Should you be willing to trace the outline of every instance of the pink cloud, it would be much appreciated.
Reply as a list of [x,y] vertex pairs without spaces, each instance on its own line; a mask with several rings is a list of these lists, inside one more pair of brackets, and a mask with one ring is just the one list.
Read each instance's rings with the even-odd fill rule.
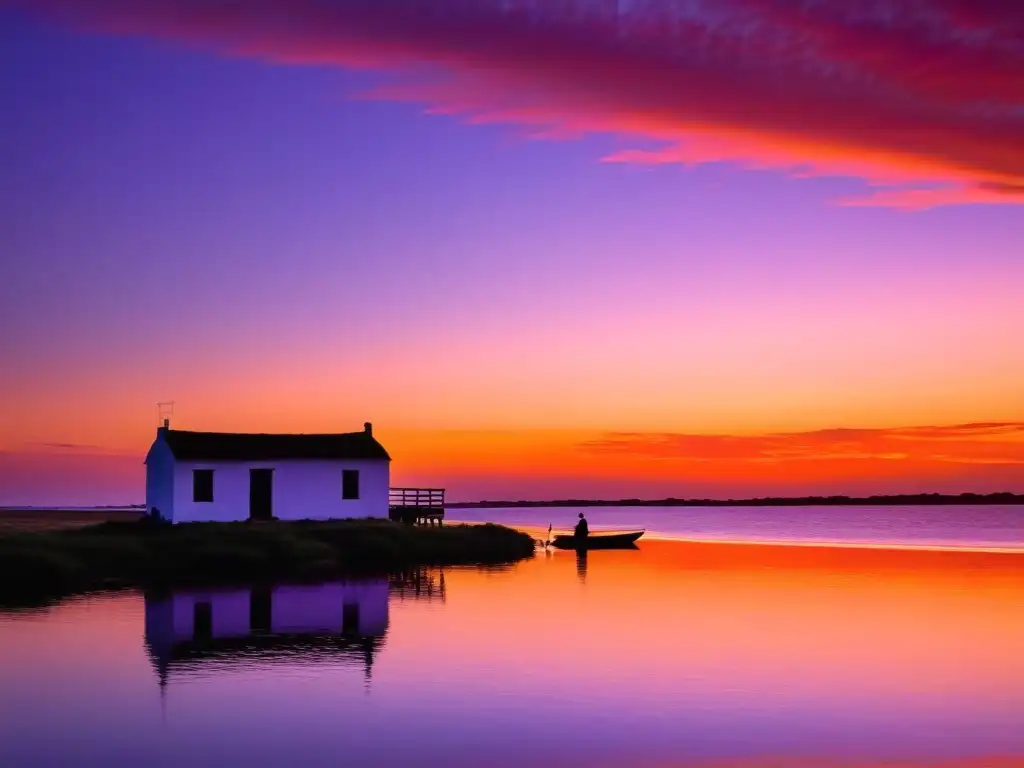
[[599,132],[657,140],[664,148],[651,152],[625,150],[607,159],[619,162],[664,163],[735,162],[744,167],[784,170],[798,176],[837,175],[866,179],[882,189],[850,204],[919,208],[961,203],[1020,203],[1024,201],[1024,29],[1019,2],[992,0],[816,0],[706,0],[638,2],[621,12],[617,3],[564,0],[528,1],[447,0],[441,4],[409,0],[251,0],[243,4],[200,0],[0,0],[0,4],[31,9],[100,30],[159,36],[207,46],[231,55],[250,56],[291,64],[324,64],[419,73],[419,77],[376,95],[424,102],[434,111],[462,115],[475,122],[504,122],[527,126],[534,135],[551,138]]
[[1024,29],[1020,5],[1012,0],[904,0],[900,2],[869,3],[844,1],[806,3],[793,0],[738,0],[738,3],[834,65],[927,98],[952,103],[1018,107],[1024,99],[1024,82],[1019,74],[1024,55],[1020,37]]

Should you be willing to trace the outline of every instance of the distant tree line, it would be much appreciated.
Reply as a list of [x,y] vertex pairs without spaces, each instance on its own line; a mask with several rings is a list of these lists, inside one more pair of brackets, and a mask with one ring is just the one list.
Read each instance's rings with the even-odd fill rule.
[[882,505],[894,506],[911,505],[1024,505],[1024,494],[1001,492],[988,494],[967,493],[957,494],[942,494],[936,493],[914,494],[878,495],[863,497],[854,497],[842,495],[794,497],[765,497],[742,499],[681,499],[677,498],[600,500],[572,499],[541,501],[483,501],[446,503],[448,508],[550,507],[605,507],[610,506],[709,507],[736,506],[859,506]]

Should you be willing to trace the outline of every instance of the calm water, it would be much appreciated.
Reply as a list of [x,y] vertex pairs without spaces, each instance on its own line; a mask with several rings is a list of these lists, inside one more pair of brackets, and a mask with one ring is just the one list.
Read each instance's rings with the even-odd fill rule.
[[584,511],[592,528],[646,528],[648,536],[690,540],[809,543],[880,544],[901,546],[994,547],[1024,548],[1024,506],[992,506],[842,507],[728,507],[706,508],[678,507],[619,507],[578,509],[566,508],[453,509],[448,513],[451,518],[468,522],[500,522],[508,525],[547,530],[548,525],[571,530],[580,511]]
[[30,612],[0,613],[0,766],[201,766],[474,765],[699,766],[703,768],[850,767],[999,768],[1024,765],[1024,558],[1017,554],[713,545],[644,539],[637,551],[541,554],[507,570],[435,569],[384,579],[307,586],[93,596]]

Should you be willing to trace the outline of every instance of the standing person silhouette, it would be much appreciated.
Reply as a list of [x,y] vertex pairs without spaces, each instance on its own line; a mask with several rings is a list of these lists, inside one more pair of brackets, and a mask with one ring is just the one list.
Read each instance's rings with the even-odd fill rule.
[[575,527],[574,534],[577,539],[585,539],[589,534],[589,525],[582,511],[579,515],[579,521]]

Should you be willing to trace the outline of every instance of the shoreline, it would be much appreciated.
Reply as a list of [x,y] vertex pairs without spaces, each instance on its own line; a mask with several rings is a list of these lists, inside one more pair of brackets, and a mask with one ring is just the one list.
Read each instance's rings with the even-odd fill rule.
[[567,508],[633,507],[685,507],[708,508],[731,507],[802,507],[861,506],[865,507],[886,506],[1024,506],[1024,494],[1000,492],[989,494],[931,494],[877,495],[866,497],[832,496],[768,497],[723,500],[719,499],[685,499],[681,498],[604,500],[598,499],[569,499],[538,501],[533,500],[450,502],[445,505],[450,509]]
[[344,575],[379,575],[425,566],[500,565],[513,563],[535,556],[535,541],[527,534],[502,525],[415,527],[378,519],[249,523],[200,523],[169,525],[148,521],[110,521],[59,530],[0,532],[0,603],[61,597],[100,589],[130,587],[171,587],[201,584],[208,586],[243,581],[302,579],[322,580]]
[[[674,570],[747,573],[754,572],[817,572],[827,579],[829,573],[873,577],[880,574],[945,574],[960,581],[998,575],[1017,581],[1024,570],[1024,550],[1011,552],[990,550],[869,547],[818,545],[805,546],[756,542],[679,540],[644,536],[638,541],[636,550],[593,550],[585,556],[591,567],[624,559],[658,568],[668,567]],[[550,549],[542,552],[542,557],[579,557],[575,552]]]
[[[977,543],[959,545],[936,542],[922,542],[918,543],[823,540],[749,539],[733,538],[705,538],[646,530],[643,536],[637,543],[638,548],[647,541],[669,542],[683,544],[722,547],[766,547],[782,549],[866,550],[875,551],[953,553],[1007,555],[1024,555],[1024,536],[1020,545],[1015,546]],[[549,530],[543,526],[506,524],[506,526],[526,533],[543,543]],[[452,519],[450,524],[463,525],[483,525],[489,523]],[[570,534],[572,529],[556,529],[552,529],[552,536]],[[616,526],[613,531],[639,530]],[[592,527],[591,532],[603,532],[602,528]]]
[[[257,562],[257,569],[223,570],[232,563],[219,562],[214,569],[185,573],[157,573],[156,579],[136,576],[82,578],[83,573],[68,573],[12,572],[10,567],[21,565],[7,544],[19,536],[0,536],[0,611],[40,607],[79,597],[110,591],[201,588],[215,590],[260,584],[316,584],[334,580],[359,580],[394,575],[414,569],[434,567],[477,568],[510,566],[539,557],[579,557],[579,553],[538,547],[547,530],[528,526],[507,527],[486,523],[453,523],[445,528],[504,536],[503,553],[490,552],[490,556],[425,557],[421,548],[419,558],[369,562],[364,551],[355,561],[338,561],[325,567],[325,561],[309,558],[316,553],[317,542],[304,542],[298,548],[301,561],[297,567],[280,568],[274,563]],[[639,541],[636,550],[596,550],[586,554],[594,566],[624,558],[638,558],[657,567],[667,565],[689,571],[754,571],[844,573],[848,574],[895,573],[947,573],[963,579],[987,573],[1017,579],[1024,566],[1024,549],[830,542],[799,542],[685,538],[648,534]],[[88,556],[109,559],[113,550],[96,546],[95,528],[64,531],[62,536],[93,539]],[[335,521],[331,523],[277,523],[270,526],[326,526],[364,521]],[[249,546],[245,543],[240,547],[229,547],[225,552],[232,561]],[[61,563],[44,553],[43,569]],[[54,534],[24,534],[34,538],[53,538]],[[126,528],[123,522],[98,528]],[[211,524],[218,527],[246,524]],[[445,530],[424,528],[424,532]],[[394,528],[408,528],[388,523]],[[207,524],[193,524],[197,529]]]
[[[610,507],[696,507],[700,508],[777,506],[782,507],[817,506],[1024,506],[1024,493],[1004,492],[984,493],[967,492],[958,494],[929,493],[911,494],[882,494],[860,497],[842,495],[759,497],[732,499],[685,498],[671,497],[656,499],[608,499],[488,500],[449,502],[444,506],[449,509],[468,509]],[[122,515],[141,514],[145,512],[145,504],[124,504],[120,505],[0,505],[0,514],[101,514]]]

